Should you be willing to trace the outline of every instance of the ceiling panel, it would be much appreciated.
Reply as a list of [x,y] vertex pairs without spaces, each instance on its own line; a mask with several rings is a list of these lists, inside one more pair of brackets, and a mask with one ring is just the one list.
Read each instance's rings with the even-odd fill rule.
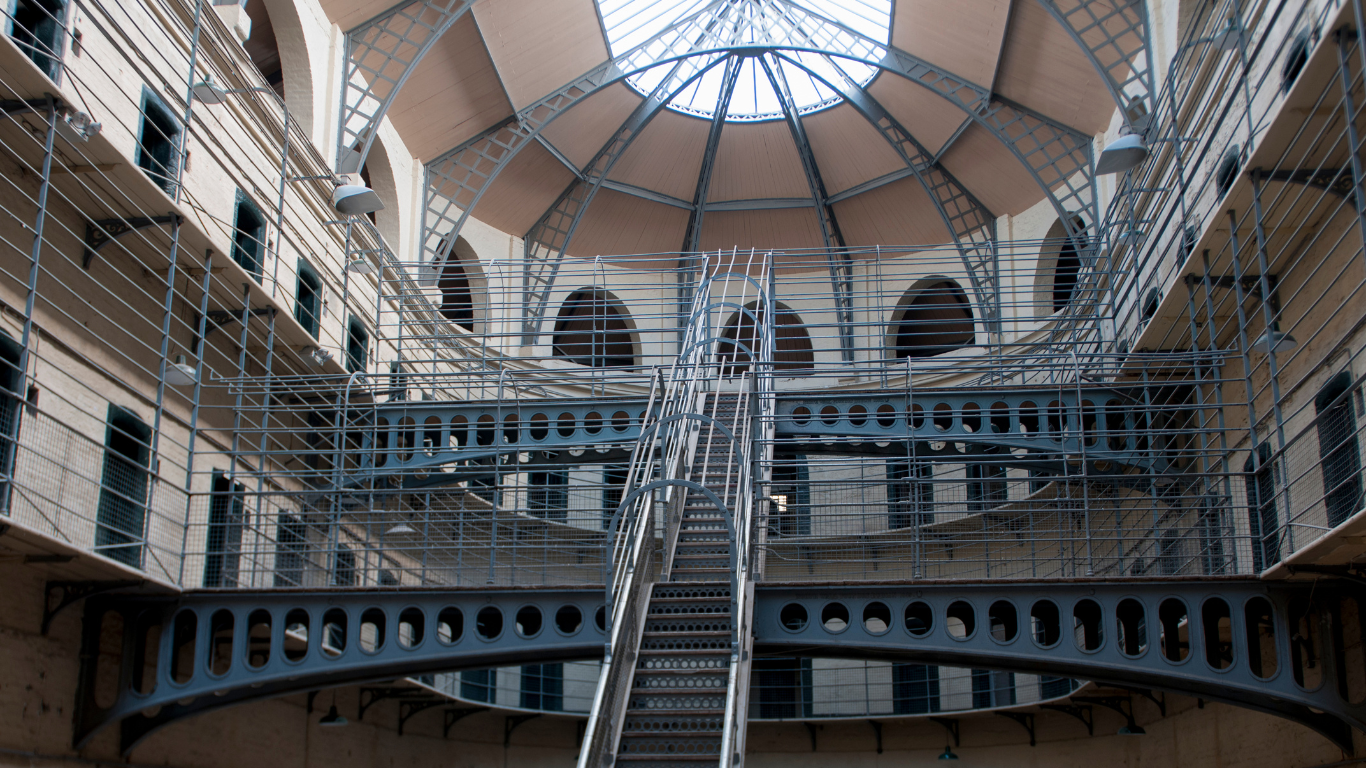
[[904,168],[905,164],[901,157],[878,131],[853,106],[842,105],[805,117],[803,123],[827,191],[831,195],[870,180]]
[[[1011,7],[1011,0],[898,0],[893,16],[892,45],[979,85],[991,87]],[[1036,4],[1034,0],[1020,1]]]
[[557,118],[541,132],[544,137],[580,169],[586,166],[628,118],[642,100],[636,92],[622,82],[592,95]]
[[784,121],[770,121],[759,123],[727,123],[721,133],[708,201],[773,198],[810,197],[810,189],[788,126]]
[[996,215],[1019,214],[1043,198],[1043,192],[1031,173],[1015,156],[1012,152],[985,129],[975,125],[965,131],[941,159],[941,163],[971,192]]
[[816,213],[813,208],[752,211],[712,211],[705,215],[701,240],[701,251],[738,248],[743,251],[752,248],[761,250],[795,248],[824,248]]
[[574,175],[539,144],[533,143],[526,146],[503,170],[472,212],[475,217],[499,230],[517,236],[523,236],[567,187]]
[[591,258],[601,255],[635,254],[675,252],[680,248],[685,235],[689,214],[686,210],[602,188],[598,193],[571,241],[569,252],[578,257]]
[[1114,101],[1099,74],[1081,48],[1064,28],[1037,2],[1016,2],[1005,42],[995,88],[996,92],[1035,111],[1089,134],[1106,130],[1115,109]]
[[412,153],[421,160],[429,160],[465,141],[510,115],[512,111],[472,17],[468,15],[453,26],[432,48],[397,95],[388,113],[388,117]]
[[397,4],[398,0],[321,0],[321,5],[325,14],[331,22],[337,24],[343,32],[349,31],[369,20],[385,12]]
[[934,204],[918,180],[908,177],[860,194],[836,204],[834,210],[847,245],[914,245],[937,244],[951,242],[952,238]]
[[484,39],[514,107],[520,109],[566,84],[608,59],[608,52],[593,0],[498,0],[477,4],[473,9]]
[[895,74],[884,72],[875,79],[868,89],[873,96],[914,138],[931,152],[936,152],[949,140],[968,117],[964,111],[929,89]]
[[691,203],[694,196],[710,126],[709,121],[666,110],[655,117],[618,161],[609,177],[614,180],[662,193]]

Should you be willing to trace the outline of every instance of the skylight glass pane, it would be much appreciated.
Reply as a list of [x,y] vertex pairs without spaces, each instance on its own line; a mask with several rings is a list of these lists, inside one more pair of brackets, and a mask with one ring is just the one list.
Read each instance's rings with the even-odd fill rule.
[[[860,62],[882,56],[880,47],[889,41],[891,0],[598,0],[612,55],[617,58],[644,45],[644,53],[631,56],[636,68],[646,67],[627,79],[637,91],[647,95],[668,77],[677,62],[662,60],[679,36],[670,29],[700,15],[706,22],[686,34],[698,34],[697,29],[725,30],[735,38],[728,45],[762,44],[769,36],[791,27],[792,15],[816,14],[835,24],[799,26],[805,31],[818,27],[809,46],[833,53],[833,66],[826,56],[807,51],[789,50],[779,52],[790,60],[777,62],[799,112],[811,112],[838,103],[838,95],[820,80],[842,84],[844,75],[864,86],[876,75],[876,67]],[[726,116],[728,120],[747,121],[782,118],[781,102],[762,66],[751,56],[743,59]],[[706,61],[713,65],[699,78],[676,90],[668,106],[684,113],[711,118],[721,101],[726,63],[711,53]]]

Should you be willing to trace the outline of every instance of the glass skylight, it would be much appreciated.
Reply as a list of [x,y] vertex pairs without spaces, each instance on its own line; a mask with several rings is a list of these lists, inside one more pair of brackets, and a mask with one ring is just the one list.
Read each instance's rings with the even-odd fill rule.
[[[782,22],[784,6],[821,16],[857,34],[839,32],[835,44],[863,59],[873,54],[866,40],[885,46],[889,40],[891,0],[598,0],[612,56],[618,58],[679,22],[701,13],[732,24],[737,17],[754,20],[735,44],[763,44],[766,25]],[[842,83],[844,76],[864,86],[876,75],[876,68],[844,56],[827,56],[806,51],[786,51],[777,63],[800,113],[814,112],[839,102],[839,96],[820,80]],[[740,68],[726,115],[727,120],[752,121],[782,118],[781,102],[759,60],[748,55],[739,61]],[[707,118],[713,117],[722,99],[721,89],[726,67],[725,59],[717,59],[709,70],[670,100],[668,106],[681,112]],[[648,94],[666,77],[673,64],[666,62],[627,79],[642,96]]]

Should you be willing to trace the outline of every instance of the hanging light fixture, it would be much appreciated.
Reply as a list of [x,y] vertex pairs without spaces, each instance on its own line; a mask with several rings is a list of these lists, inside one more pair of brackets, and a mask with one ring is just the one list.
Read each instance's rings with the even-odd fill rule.
[[371,274],[375,271],[373,265],[366,259],[362,257],[357,257],[350,260],[347,265],[346,270],[354,274]]
[[949,745],[946,744],[944,752],[938,756],[938,760],[958,760],[959,756],[954,753]]
[[1243,30],[1235,16],[1230,15],[1225,26],[1208,40],[1213,46],[1222,51],[1235,51],[1241,47],[1243,38]]
[[335,703],[333,703],[328,711],[319,721],[319,726],[332,727],[344,726],[349,723],[348,719],[340,714]]
[[362,184],[343,184],[334,189],[332,200],[334,208],[340,213],[347,215],[356,215],[372,213],[384,209],[384,205],[375,191],[369,187]]
[[1135,736],[1140,735],[1146,735],[1146,730],[1137,724],[1131,723],[1130,724],[1123,726],[1117,731],[1117,735],[1131,735]]
[[410,535],[418,533],[407,521],[401,521],[386,531],[386,536],[405,535]]
[[1118,138],[1103,149],[1097,162],[1095,171],[1098,175],[1102,175],[1127,171],[1137,166],[1147,158],[1149,149],[1139,134],[1126,134]]
[[325,727],[335,727],[344,726],[349,723],[348,719],[339,713],[336,704],[336,693],[334,689],[331,706],[328,711],[319,721],[319,725]]
[[191,88],[192,98],[204,104],[215,105],[225,103],[228,96],[228,91],[214,82],[211,75],[205,79],[194,84]]
[[333,357],[332,353],[319,347],[314,347],[305,354],[312,365],[320,368],[325,366]]
[[165,379],[167,384],[174,386],[188,386],[193,384],[198,380],[195,367],[187,365],[185,355],[177,355],[173,363],[167,365]]
[[1290,334],[1279,330],[1279,322],[1273,322],[1271,329],[1265,331],[1254,340],[1250,346],[1251,351],[1266,354],[1273,350],[1277,353],[1289,352],[1297,347],[1297,340]]

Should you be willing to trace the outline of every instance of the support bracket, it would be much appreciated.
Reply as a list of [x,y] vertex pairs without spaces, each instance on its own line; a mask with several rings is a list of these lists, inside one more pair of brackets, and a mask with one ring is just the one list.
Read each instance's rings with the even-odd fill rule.
[[449,700],[444,697],[432,697],[430,698],[409,701],[401,700],[399,704],[399,713],[397,733],[403,736],[405,723],[414,715],[427,709],[446,704]]
[[1317,168],[1267,171],[1259,167],[1248,171],[1253,180],[1285,182],[1313,187],[1332,193],[1350,201],[1354,199],[1354,184],[1350,168]]
[[43,615],[41,625],[41,635],[47,636],[53,618],[64,609],[88,597],[118,590],[139,587],[145,584],[145,580],[112,580],[108,581],[51,581],[46,583]]
[[1057,704],[1040,704],[1041,709],[1060,712],[1074,717],[1085,725],[1090,736],[1094,736],[1094,713],[1091,705]]
[[393,686],[395,687],[363,687],[359,689],[359,699],[357,721],[362,721],[365,713],[371,706],[383,700],[410,697],[418,691],[414,688]]
[[807,729],[811,744],[811,749],[813,753],[817,751],[817,726],[813,723],[805,721],[803,723]]
[[960,739],[960,721],[954,718],[930,717],[929,720],[938,724],[945,728],[953,742],[953,746],[961,746]]
[[83,269],[88,270],[100,250],[109,243],[125,234],[150,227],[168,224],[180,225],[184,221],[177,213],[162,216],[138,216],[87,221],[82,264]]
[[1034,748],[1037,744],[1036,741],[1035,718],[1033,713],[1009,712],[1002,711],[994,713],[1000,716],[1011,719],[1020,724],[1027,732],[1029,736],[1029,745]]
[[510,738],[514,730],[521,724],[541,716],[539,714],[530,714],[509,716],[504,719],[504,748],[508,747],[510,743]]
[[[883,725],[881,722],[873,720],[867,720],[874,730],[876,742],[876,754],[883,754]],[[813,743],[814,741],[814,734],[813,736]]]
[[444,711],[443,732],[443,738],[447,738],[452,727],[460,720],[468,716],[487,711],[489,708],[481,707],[472,707],[468,708],[449,708]]
[[[212,310],[207,315],[208,324],[205,330],[205,338],[221,327],[240,321],[243,313],[239,310]],[[254,317],[267,316],[275,312],[277,308],[263,307],[250,310],[250,315]]]
[[1104,707],[1118,713],[1126,719],[1126,731],[1131,734],[1141,734],[1145,731],[1135,723],[1133,712],[1132,698],[1128,696],[1097,696],[1095,697],[1073,697],[1073,701],[1086,703]]

